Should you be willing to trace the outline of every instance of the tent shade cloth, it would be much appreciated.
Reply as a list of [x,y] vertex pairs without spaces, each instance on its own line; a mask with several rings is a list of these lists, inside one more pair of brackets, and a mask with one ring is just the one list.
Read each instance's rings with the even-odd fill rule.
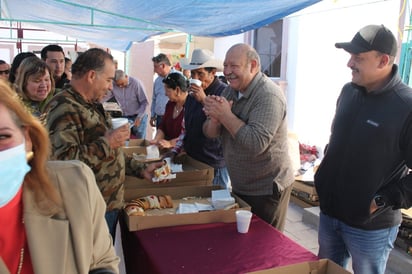
[[238,34],[266,25],[320,1],[320,0],[210,0],[207,1],[193,0],[99,0],[92,1],[79,0],[0,0],[1,8],[1,20],[4,21],[28,23],[45,29],[52,32],[63,34],[123,51],[128,49],[132,42],[140,42],[144,41],[152,36],[168,32],[182,32],[197,36],[214,37],[219,37]]

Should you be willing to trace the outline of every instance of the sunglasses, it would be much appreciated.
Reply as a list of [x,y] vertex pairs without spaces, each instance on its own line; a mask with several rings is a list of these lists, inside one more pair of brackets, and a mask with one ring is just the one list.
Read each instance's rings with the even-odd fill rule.
[[2,70],[4,71],[0,71],[0,75],[3,74],[9,74],[10,72],[10,70]]
[[172,82],[175,86],[180,86],[179,83],[178,79],[176,79],[172,78],[169,74],[164,80],[165,83],[170,82],[168,83]]
[[168,75],[165,79],[167,81],[171,80],[172,81],[175,83],[176,83],[176,80],[172,78],[172,77]]

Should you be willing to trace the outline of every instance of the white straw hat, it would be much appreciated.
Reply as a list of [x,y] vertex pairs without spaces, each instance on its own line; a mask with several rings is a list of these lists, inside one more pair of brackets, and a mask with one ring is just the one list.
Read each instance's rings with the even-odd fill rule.
[[205,68],[209,67],[218,69],[216,70],[218,71],[222,71],[223,67],[222,65],[222,61],[215,59],[214,55],[210,50],[204,49],[195,49],[192,54],[192,58],[188,64],[182,64],[182,68],[184,69],[193,70],[201,68]]

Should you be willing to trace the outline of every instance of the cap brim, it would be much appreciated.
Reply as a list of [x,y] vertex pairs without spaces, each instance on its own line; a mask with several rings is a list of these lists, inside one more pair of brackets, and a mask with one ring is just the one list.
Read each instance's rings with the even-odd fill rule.
[[351,43],[352,42],[343,42],[341,43],[335,43],[335,47],[337,48],[341,48],[350,53],[358,54],[361,53],[369,51],[369,49],[365,49],[364,47],[361,47]]

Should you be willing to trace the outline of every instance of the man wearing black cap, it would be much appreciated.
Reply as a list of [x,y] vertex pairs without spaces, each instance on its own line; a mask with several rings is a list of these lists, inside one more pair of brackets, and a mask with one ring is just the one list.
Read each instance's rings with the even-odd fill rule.
[[400,208],[409,208],[412,204],[412,175],[408,175],[408,171],[412,166],[412,89],[402,82],[398,73],[398,68],[394,61],[397,51],[397,41],[392,32],[382,25],[368,25],[360,30],[349,43],[336,43],[336,48],[342,48],[351,55],[347,65],[352,71],[352,81],[344,86],[338,99],[329,142],[324,158],[315,176],[315,186],[320,199],[319,250],[319,257],[330,259],[345,267],[351,255],[354,273],[385,273],[386,263],[396,237],[399,225],[402,219]]

